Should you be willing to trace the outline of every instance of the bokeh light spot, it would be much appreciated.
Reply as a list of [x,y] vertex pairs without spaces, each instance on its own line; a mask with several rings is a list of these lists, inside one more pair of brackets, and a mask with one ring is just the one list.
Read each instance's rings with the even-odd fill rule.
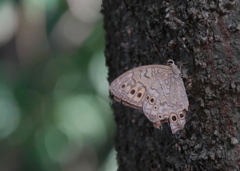
[[86,141],[85,143],[95,144],[96,143],[101,143],[106,137],[106,130],[103,119],[101,117],[100,110],[98,110],[98,106],[95,104],[96,98],[95,100],[94,96],[88,95],[90,96],[84,95],[77,95],[79,96],[74,96],[66,98],[65,99],[58,102],[56,106],[56,110],[55,115],[59,128],[64,132],[72,139],[73,139],[77,140],[79,136],[83,136]]
[[90,63],[89,70],[90,80],[91,78],[92,83],[95,87],[95,88],[100,96],[106,99],[107,99],[109,94],[109,85],[107,81],[107,68],[105,65],[105,58],[103,52],[99,53],[97,53],[92,59]]
[[1,25],[0,38],[0,45],[1,45],[9,41],[14,35],[17,29],[18,25],[18,18],[16,12],[14,8],[14,6],[10,1],[6,1],[6,2],[1,4],[0,9],[0,21]]
[[0,92],[0,138],[4,138],[8,136],[16,129],[19,124],[20,120],[19,109],[17,104],[12,94],[6,90],[2,89]]

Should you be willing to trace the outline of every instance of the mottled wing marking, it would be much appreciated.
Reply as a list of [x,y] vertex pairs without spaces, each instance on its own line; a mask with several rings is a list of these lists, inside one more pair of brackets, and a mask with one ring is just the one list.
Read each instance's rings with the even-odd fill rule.
[[175,66],[173,62],[171,67],[162,65],[151,65],[138,67],[126,72],[113,81],[110,87],[110,90],[114,97],[118,102],[122,102],[124,105],[132,107],[138,109],[142,109],[147,118],[152,122],[153,122],[155,127],[159,128],[162,122],[170,121],[170,126],[173,133],[184,128],[186,111],[189,105],[187,96],[185,88],[182,79],[179,74],[180,72],[176,65]]
[[[175,74],[162,71],[161,74],[160,74],[155,77],[155,81],[152,84],[147,91],[146,95],[149,95],[151,100],[152,97],[156,99],[153,104],[150,100],[145,100],[143,103],[143,110],[148,119],[154,123],[158,123],[159,124],[153,126],[159,127],[163,121],[164,122],[170,120],[170,126],[173,133],[184,128],[185,122],[185,114],[184,114],[184,118],[180,118],[180,113],[184,113],[188,109],[188,101],[185,88],[181,77],[180,76]],[[175,123],[174,119],[176,119]]]
[[[144,113],[150,121],[155,122],[159,121],[166,120],[169,112],[169,105],[170,103],[168,99],[170,92],[170,81],[169,81],[171,77],[168,76],[172,75],[172,71],[168,72],[164,71],[158,71],[162,74],[157,75],[154,81],[147,91],[147,93],[146,94],[150,96],[150,100],[153,96],[155,99],[154,103],[150,102],[152,101],[146,100],[143,103],[143,109]],[[157,107],[157,109],[156,109],[153,107]],[[159,117],[160,115],[161,117],[161,118]]]
[[174,106],[179,106],[180,110],[184,110],[184,109],[188,110],[188,106],[189,106],[188,100],[186,92],[184,85],[184,84],[181,77],[172,76],[170,80],[171,84],[170,82],[170,90],[169,101],[171,101]]
[[[110,87],[110,90],[112,94],[113,94],[115,98],[121,100],[123,96],[128,92],[124,91],[122,91],[126,89],[127,91],[127,88],[132,81],[131,76],[132,78],[132,72],[130,71],[128,71],[113,81]],[[120,89],[120,86],[123,86],[124,84],[125,86]]]
[[142,109],[144,99],[146,95],[146,91],[150,86],[155,79],[155,77],[162,73],[162,71],[169,73],[171,73],[171,68],[167,66],[161,65],[147,65],[149,66],[144,66],[138,67],[126,72],[113,81],[111,85],[110,86],[110,90],[114,97],[118,102],[122,101],[123,104],[137,109]]
[[182,80],[182,78],[179,78],[174,81],[176,81],[178,96],[179,101],[177,101],[181,104],[179,105],[182,105],[187,111],[188,109],[189,104],[188,99],[185,88],[184,84]]

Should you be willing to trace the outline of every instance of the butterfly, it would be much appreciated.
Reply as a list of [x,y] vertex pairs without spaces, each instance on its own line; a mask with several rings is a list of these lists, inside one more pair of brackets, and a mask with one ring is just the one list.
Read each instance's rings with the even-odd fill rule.
[[154,127],[159,129],[163,122],[169,122],[171,128],[172,134],[176,132],[183,129],[186,122],[185,117],[188,110],[189,103],[183,81],[181,75],[181,73],[177,66],[175,65],[173,60],[169,59],[167,62],[167,65],[151,65],[141,66],[130,70],[124,73],[117,78],[111,83],[110,88],[110,92],[114,95],[114,99],[118,102],[123,102],[121,103],[125,105],[137,109],[142,110],[147,118],[152,122]]

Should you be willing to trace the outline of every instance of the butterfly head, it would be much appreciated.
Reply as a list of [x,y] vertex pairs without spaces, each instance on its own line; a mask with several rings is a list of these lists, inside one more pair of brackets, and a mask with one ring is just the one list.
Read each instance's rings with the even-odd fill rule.
[[167,65],[172,68],[172,73],[173,71],[174,76],[179,77],[181,74],[181,72],[175,64],[173,60],[172,59],[168,59],[170,60],[167,60]]
[[170,60],[167,60],[167,65],[171,67],[173,64],[174,66],[174,61],[172,59],[168,59]]

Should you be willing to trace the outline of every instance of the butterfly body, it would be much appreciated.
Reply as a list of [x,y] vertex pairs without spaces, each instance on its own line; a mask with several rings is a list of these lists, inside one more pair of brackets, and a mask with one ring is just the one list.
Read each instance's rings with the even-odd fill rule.
[[173,133],[184,128],[186,111],[189,105],[186,92],[181,76],[180,77],[181,72],[172,60],[168,60],[168,65],[148,65],[135,68],[124,73],[117,78],[111,83],[110,88],[111,93],[113,94],[116,101],[121,102],[125,105],[133,108],[143,110],[144,113],[149,120],[154,123],[154,127],[160,128],[162,122],[170,121],[170,126]]

